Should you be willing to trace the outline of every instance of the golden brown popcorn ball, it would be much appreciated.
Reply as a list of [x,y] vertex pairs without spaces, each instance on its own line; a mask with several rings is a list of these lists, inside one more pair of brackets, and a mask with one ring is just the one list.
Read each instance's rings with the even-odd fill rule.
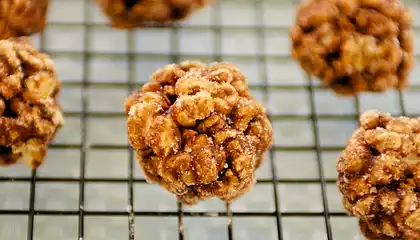
[[43,162],[47,149],[49,143],[63,123],[63,116],[59,105],[55,99],[60,89],[60,83],[56,76],[55,67],[50,57],[45,54],[37,52],[27,38],[20,37],[16,39],[0,40],[0,155],[0,165],[10,165],[22,160],[32,168],[36,168]]
[[194,12],[215,1],[216,0],[96,0],[104,13],[110,20],[112,25],[117,28],[124,29],[129,29],[135,27],[139,27],[150,24],[166,24],[176,22],[186,18]]
[[358,218],[362,233],[369,239],[379,239],[383,240],[390,239],[412,240],[420,238],[420,118],[396,117],[375,110],[371,110],[364,113],[360,118],[360,128],[353,133],[347,144],[345,149],[337,161],[338,184],[342,197],[344,207],[349,214]]
[[292,41],[292,55],[306,72],[320,79],[323,85],[332,88],[338,95],[354,95],[361,92],[383,92],[391,88],[401,89],[407,86],[410,71],[414,63],[413,49],[412,17],[410,11],[404,5],[402,0],[308,0],[301,3],[298,7],[295,23],[290,30],[290,34]]
[[34,33],[37,33],[43,30],[46,24],[46,17],[48,9],[49,4],[49,0],[0,0],[0,39],[6,39],[12,37],[28,36]]
[[180,64],[172,64],[158,70],[152,75],[150,81],[139,91],[135,92],[126,99],[125,110],[128,116],[127,126],[130,143],[137,153],[137,159],[143,170],[148,181],[158,183],[166,189],[176,195],[178,199],[187,204],[193,204],[212,197],[218,197],[227,202],[231,201],[241,196],[252,188],[255,182],[255,171],[263,161],[263,155],[272,145],[272,128],[263,107],[250,95],[246,78],[237,67],[228,63],[217,63],[207,66],[199,62],[191,62],[187,61]]

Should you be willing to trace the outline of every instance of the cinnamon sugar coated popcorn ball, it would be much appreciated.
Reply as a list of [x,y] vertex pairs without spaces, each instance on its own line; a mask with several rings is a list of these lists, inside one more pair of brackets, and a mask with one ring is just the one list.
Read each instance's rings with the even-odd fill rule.
[[338,184],[342,197],[344,207],[349,214],[358,218],[361,231],[369,239],[379,239],[384,240],[391,239],[414,240],[420,238],[420,118],[396,117],[375,110],[371,110],[364,113],[360,118],[360,128],[354,132],[349,140],[345,149],[337,161],[338,179]]
[[246,78],[237,67],[228,63],[217,63],[207,66],[199,62],[184,62],[180,64],[172,64],[158,70],[152,75],[150,81],[139,91],[135,92],[126,99],[125,108],[128,118],[127,125],[130,144],[136,150],[138,161],[143,170],[148,181],[158,183],[166,189],[176,195],[179,200],[191,205],[203,200],[213,197],[218,197],[224,201],[229,202],[241,196],[252,188],[255,182],[255,171],[263,161],[263,155],[272,145],[272,128],[263,108],[252,96],[249,92]]
[[297,10],[296,23],[290,28],[290,34],[292,41],[292,55],[306,72],[320,79],[323,85],[331,88],[339,95],[354,95],[361,92],[383,92],[391,88],[403,89],[408,83],[409,74],[414,63],[413,48],[412,18],[411,13],[404,5],[402,0],[309,0],[300,3]]
[[49,4],[49,0],[0,0],[0,39],[6,39],[12,37],[28,36],[34,33],[37,33],[43,30],[46,24],[46,17],[48,9]]
[[32,168],[37,168],[43,162],[49,143],[63,123],[63,116],[59,105],[56,100],[57,95],[60,89],[60,83],[56,76],[55,67],[50,57],[45,54],[37,52],[27,38],[20,37],[16,39],[0,40],[0,155],[0,165],[10,165],[22,160]]
[[135,27],[139,27],[148,24],[158,23],[161,24],[173,23],[186,18],[194,12],[215,1],[216,0],[96,0],[104,13],[110,20],[112,25],[117,28],[124,29],[129,29]]

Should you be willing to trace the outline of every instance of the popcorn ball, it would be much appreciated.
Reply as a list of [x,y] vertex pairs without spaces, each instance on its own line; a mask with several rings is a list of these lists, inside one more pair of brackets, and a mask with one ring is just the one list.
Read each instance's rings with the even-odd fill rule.
[[110,20],[112,25],[117,28],[124,29],[129,29],[135,27],[151,24],[165,24],[179,21],[186,18],[199,9],[216,0],[96,0],[96,1],[102,9],[104,13]]
[[49,0],[0,0],[0,39],[6,39],[12,37],[28,36],[34,33],[37,33],[43,30],[46,24],[46,17],[48,9],[49,4]]
[[394,117],[387,113],[383,113],[375,110],[371,110],[364,113],[360,118],[360,128],[354,132],[349,140],[345,149],[337,161],[338,181],[339,190],[342,194],[343,203],[344,207],[349,214],[358,218],[361,231],[369,239],[379,239],[383,240],[392,239],[412,240],[420,238],[420,118]]
[[57,95],[60,89],[60,83],[56,76],[55,67],[50,57],[45,54],[37,52],[27,38],[22,37],[5,40],[0,40],[0,155],[0,165],[8,165],[13,164],[21,160],[28,164],[32,168],[36,168],[41,165],[45,157],[49,143],[63,123],[63,116],[59,105],[56,100]]
[[237,199],[252,188],[255,182],[255,171],[263,161],[263,155],[272,145],[272,128],[263,108],[252,96],[249,91],[246,78],[237,67],[228,63],[217,63],[207,66],[199,62],[191,62],[187,61],[180,64],[172,64],[158,70],[152,75],[150,81],[139,91],[135,92],[126,99],[125,108],[128,117],[127,126],[130,144],[136,151],[137,159],[145,174],[148,181],[158,183],[186,204],[194,204],[201,200],[217,197],[227,202]]
[[320,79],[323,85],[332,88],[338,95],[354,95],[361,92],[383,92],[391,88],[403,89],[408,83],[409,74],[414,63],[413,47],[412,17],[410,12],[404,5],[402,0],[308,0],[299,4],[297,11],[296,22],[290,29],[290,36],[292,40],[292,55],[306,72]]

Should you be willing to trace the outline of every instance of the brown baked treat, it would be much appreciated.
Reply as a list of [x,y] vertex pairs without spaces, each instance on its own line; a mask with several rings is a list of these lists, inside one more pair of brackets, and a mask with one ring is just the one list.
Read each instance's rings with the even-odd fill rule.
[[46,17],[48,9],[49,4],[49,0],[0,0],[0,39],[6,39],[12,37],[28,36],[34,33],[37,33],[43,30],[46,24]]
[[343,204],[348,213],[359,218],[362,232],[369,239],[396,239],[409,240],[420,239],[420,118],[396,117],[375,110],[371,110],[364,113],[360,118],[360,128],[356,130],[349,140],[345,149],[337,161],[338,179],[338,185],[343,197]]
[[187,61],[180,64],[172,64],[158,70],[152,75],[150,81],[139,91],[135,92],[126,99],[125,110],[128,116],[127,126],[130,143],[137,153],[137,159],[149,181],[158,183],[177,196],[179,200],[187,204],[193,204],[212,197],[218,197],[227,202],[234,200],[248,191],[253,187],[255,180],[255,171],[260,165],[263,160],[263,155],[272,145],[272,128],[263,107],[250,95],[246,78],[237,67],[228,63],[217,63],[207,66],[199,62],[191,62]]
[[55,67],[50,57],[45,54],[37,52],[26,37],[22,37],[16,39],[0,40],[0,155],[0,165],[7,165],[16,163],[18,160],[22,160],[28,164],[31,168],[37,168],[43,161],[47,150],[48,144],[63,123],[63,118],[61,110],[56,100],[56,97],[60,89],[60,83],[56,76]]
[[315,76],[326,86],[332,88],[338,95],[354,95],[360,92],[383,92],[391,88],[401,89],[407,86],[410,71],[414,63],[413,49],[412,17],[410,12],[404,5],[402,0],[309,0],[301,3],[297,10],[296,23],[290,28],[290,34],[292,41],[292,56],[308,74]]
[[186,18],[194,12],[210,3],[214,2],[216,0],[96,0],[96,1],[102,9],[104,13],[110,20],[113,27],[123,29],[129,29],[135,27],[139,27],[152,24],[169,24]]

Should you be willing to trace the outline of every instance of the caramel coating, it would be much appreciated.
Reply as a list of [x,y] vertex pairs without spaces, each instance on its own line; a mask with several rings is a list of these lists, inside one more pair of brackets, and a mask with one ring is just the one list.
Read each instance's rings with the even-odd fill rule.
[[337,160],[338,182],[339,189],[342,194],[343,204],[348,213],[359,218],[361,231],[369,239],[396,239],[409,240],[420,239],[420,118],[394,117],[387,113],[383,113],[375,110],[371,110],[364,113],[360,118],[360,128],[356,130],[348,141],[345,149]]
[[55,67],[50,57],[45,54],[37,52],[27,37],[21,37],[4,40],[0,40],[0,156],[0,165],[8,165],[16,163],[18,160],[22,160],[32,168],[36,168],[43,163],[49,143],[52,139],[63,123],[63,118],[61,110],[56,98],[60,90],[60,82],[56,76]]
[[43,30],[46,24],[46,17],[49,5],[49,0],[0,0],[0,39],[7,39],[13,37],[29,36],[29,35],[40,32]]
[[410,11],[404,5],[402,0],[310,0],[299,3],[295,23],[290,29],[290,36],[292,40],[292,56],[308,74],[315,76],[327,87],[332,88],[337,95],[355,95],[361,92],[383,92],[391,88],[404,89],[408,84],[409,75],[414,64],[413,47],[412,16]]
[[186,204],[194,205],[199,201],[214,197],[218,197],[224,201],[229,202],[239,197],[251,189],[255,182],[255,171],[260,165],[263,160],[263,153],[270,149],[273,140],[271,124],[266,116],[264,108],[250,95],[246,78],[237,67],[228,63],[217,63],[207,66],[199,62],[186,61],[180,64],[172,64],[157,70],[151,77],[150,81],[139,91],[133,93],[126,99],[125,108],[128,117],[127,126],[130,144],[136,150],[138,161],[149,181],[158,183]]
[[135,27],[139,27],[152,24],[167,24],[179,21],[188,17],[194,12],[210,3],[212,3],[216,0],[96,0],[104,13],[109,19],[113,27],[121,29],[130,29]]

